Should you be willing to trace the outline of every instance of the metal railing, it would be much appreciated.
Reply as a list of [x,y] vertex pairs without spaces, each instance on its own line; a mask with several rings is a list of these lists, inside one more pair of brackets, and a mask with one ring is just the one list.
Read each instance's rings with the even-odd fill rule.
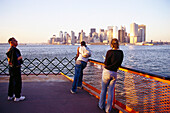
[[[114,106],[112,107],[115,107],[122,111],[127,112],[170,112],[170,77],[166,76],[157,75],[140,71],[135,70],[124,67],[120,67],[118,71],[118,77],[115,88],[115,95]],[[89,62],[94,63],[96,66],[97,70],[101,70],[101,71],[98,71],[98,75],[101,77],[102,75],[102,67],[98,67],[104,65],[102,62],[97,61],[93,60],[89,60]],[[99,95],[100,91],[93,90]]]
[[[63,59],[59,59],[56,57],[51,60],[50,60],[47,58],[41,60],[37,58],[31,60],[31,59],[26,58],[22,61],[25,63],[22,64],[21,73],[25,75],[29,75],[31,74],[38,75],[42,74],[46,75],[53,74],[57,75],[58,74],[61,72],[67,75],[74,75],[74,65],[75,63],[74,58],[70,59],[70,60],[65,57]],[[0,75],[7,75],[9,74],[8,69],[8,63],[7,59],[3,59],[5,60],[0,60]]]

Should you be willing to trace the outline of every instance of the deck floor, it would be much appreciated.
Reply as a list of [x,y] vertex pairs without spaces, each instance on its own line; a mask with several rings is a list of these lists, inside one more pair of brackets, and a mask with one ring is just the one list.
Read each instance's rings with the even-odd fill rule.
[[26,96],[26,100],[17,102],[12,101],[8,101],[7,99],[8,81],[7,83],[8,77],[1,77],[0,80],[0,112],[3,113],[104,113],[104,111],[100,110],[97,106],[98,102],[98,99],[93,96],[92,96],[87,92],[85,90],[81,89],[78,90],[77,94],[74,94],[70,93],[70,89],[73,83],[68,80],[68,79],[61,75],[53,76],[55,75],[44,76],[40,75],[39,77],[31,75],[27,77],[23,75],[23,84],[22,95]]

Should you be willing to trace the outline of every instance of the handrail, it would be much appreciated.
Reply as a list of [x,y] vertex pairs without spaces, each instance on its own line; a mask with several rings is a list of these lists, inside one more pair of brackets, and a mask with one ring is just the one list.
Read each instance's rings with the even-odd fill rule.
[[[121,70],[128,72],[131,71],[131,73],[137,74],[141,75],[142,74],[148,75],[153,77],[157,77],[165,80],[170,80],[170,76],[164,75],[160,75],[146,72],[137,70],[135,69],[128,68],[123,66],[122,66],[118,69]],[[101,65],[105,66],[104,65],[104,63],[96,60],[90,59],[89,58],[89,62],[95,63]],[[147,77],[146,75],[145,77]],[[151,78],[150,76],[149,78]]]

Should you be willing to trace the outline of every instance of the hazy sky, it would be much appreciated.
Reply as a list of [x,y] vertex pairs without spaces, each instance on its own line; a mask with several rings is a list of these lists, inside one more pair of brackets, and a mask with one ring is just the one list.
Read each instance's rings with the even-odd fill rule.
[[170,29],[169,31],[170,23],[170,0],[0,0],[0,43],[6,43],[9,38],[13,36],[20,42],[25,43],[37,43],[46,42],[54,35],[58,36],[60,31],[71,33],[71,30],[75,32],[77,37],[79,31],[80,32],[82,29],[87,33],[85,34],[89,36],[90,28],[96,28],[97,32],[101,29],[105,29],[106,30],[108,26],[118,26],[119,29],[121,25],[126,27],[128,34],[130,31],[130,24],[134,22],[138,24],[146,24],[146,41],[154,40],[159,41],[159,40],[166,41],[170,41]]

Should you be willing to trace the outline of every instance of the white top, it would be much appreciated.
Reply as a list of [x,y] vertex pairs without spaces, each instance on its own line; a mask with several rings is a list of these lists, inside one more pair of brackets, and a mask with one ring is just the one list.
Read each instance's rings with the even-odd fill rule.
[[84,50],[85,52],[86,48],[85,46],[80,46],[79,51],[79,58],[78,56],[77,60],[85,61],[83,62],[88,62],[88,58],[84,58],[82,55],[82,54]]

